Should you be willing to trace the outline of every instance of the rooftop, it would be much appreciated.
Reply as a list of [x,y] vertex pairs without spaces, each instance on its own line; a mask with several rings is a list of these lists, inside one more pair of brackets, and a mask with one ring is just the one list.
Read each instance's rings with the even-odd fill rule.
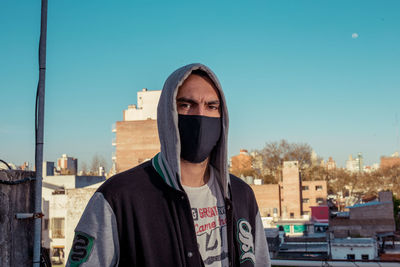
[[351,246],[358,245],[365,245],[374,244],[376,241],[372,238],[336,238],[332,240],[331,239],[331,244],[334,245],[353,245]]
[[352,206],[348,206],[345,208],[353,208],[362,207],[371,206],[385,204],[392,203],[390,202],[385,202],[374,201],[365,203],[357,204],[356,204]]

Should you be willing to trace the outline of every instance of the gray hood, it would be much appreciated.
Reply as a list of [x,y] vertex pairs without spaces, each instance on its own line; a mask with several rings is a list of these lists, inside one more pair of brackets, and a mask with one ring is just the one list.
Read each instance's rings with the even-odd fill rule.
[[178,115],[176,105],[176,97],[179,88],[190,74],[194,70],[200,69],[206,72],[215,85],[219,92],[220,97],[220,101],[222,125],[222,129],[221,136],[213,153],[216,153],[210,157],[210,163],[216,171],[216,176],[222,188],[224,196],[228,198],[228,192],[229,176],[227,160],[227,141],[229,121],[225,98],[220,84],[216,76],[207,66],[197,63],[181,67],[172,73],[168,78],[165,83],[159,100],[157,112],[157,118],[158,130],[161,147],[161,153],[156,156],[153,160],[153,164],[159,173],[162,172],[164,180],[171,186],[181,191],[181,182],[180,159],[181,144],[178,127]]

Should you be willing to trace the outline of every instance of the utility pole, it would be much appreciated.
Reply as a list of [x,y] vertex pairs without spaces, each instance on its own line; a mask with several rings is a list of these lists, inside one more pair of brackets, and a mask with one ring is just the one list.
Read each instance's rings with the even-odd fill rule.
[[36,175],[35,194],[34,226],[34,235],[33,258],[33,267],[40,267],[41,245],[41,233],[42,211],[41,203],[42,197],[42,179],[43,153],[44,121],[45,84],[46,62],[46,48],[47,26],[47,8],[48,0],[42,0],[41,5],[41,24],[39,48],[39,79],[36,99],[35,122],[35,135],[36,139],[35,156]]

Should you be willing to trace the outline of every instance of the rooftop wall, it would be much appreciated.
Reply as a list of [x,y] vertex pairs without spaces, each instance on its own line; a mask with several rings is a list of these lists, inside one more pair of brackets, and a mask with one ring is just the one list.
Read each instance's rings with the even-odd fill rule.
[[264,185],[251,185],[252,190],[253,189],[256,199],[257,203],[259,207],[260,213],[262,217],[266,217],[268,214],[272,217],[274,212],[274,208],[278,209],[277,210],[277,215],[280,216],[281,211],[280,202],[280,198],[279,185],[277,184],[266,184]]

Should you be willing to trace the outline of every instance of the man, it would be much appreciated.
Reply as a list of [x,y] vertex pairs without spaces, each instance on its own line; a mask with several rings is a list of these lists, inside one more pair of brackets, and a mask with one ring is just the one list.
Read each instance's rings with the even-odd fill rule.
[[209,267],[224,266],[270,266],[269,255],[263,228],[254,195],[250,187],[235,176],[229,175],[227,165],[227,149],[228,115],[225,99],[219,81],[209,68],[200,64],[192,64],[183,67],[172,73],[165,83],[158,105],[158,129],[162,151],[151,160],[107,180],[97,191],[89,202],[75,230],[75,236],[67,266],[205,266]]

